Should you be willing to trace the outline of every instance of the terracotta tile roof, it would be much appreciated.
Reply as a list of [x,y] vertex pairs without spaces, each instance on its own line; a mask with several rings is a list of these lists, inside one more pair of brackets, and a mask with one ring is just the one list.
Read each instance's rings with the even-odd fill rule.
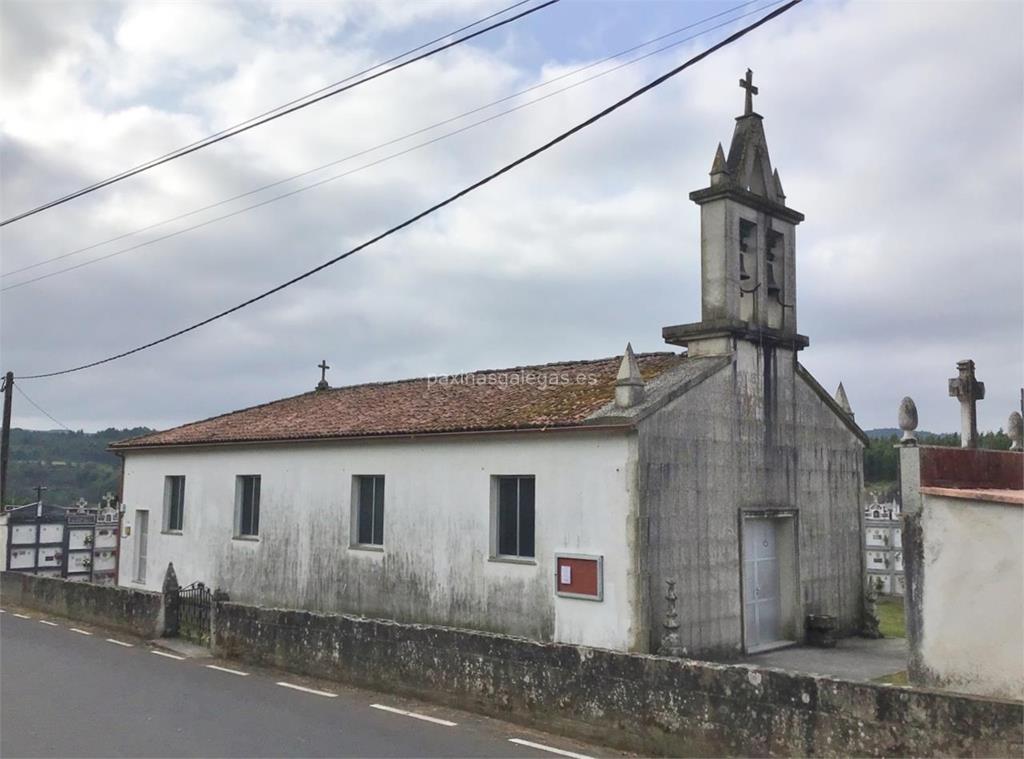
[[[567,362],[454,375],[446,381],[426,378],[360,385],[315,391],[113,444],[112,449],[214,443],[343,438],[426,433],[517,430],[578,426],[613,399],[615,379],[621,356],[596,360]],[[687,360],[673,353],[638,354],[637,358],[643,377],[648,381]]]

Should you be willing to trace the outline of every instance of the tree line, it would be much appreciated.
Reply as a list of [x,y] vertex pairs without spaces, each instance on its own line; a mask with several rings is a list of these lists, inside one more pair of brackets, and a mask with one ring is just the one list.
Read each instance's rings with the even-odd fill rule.
[[[898,480],[899,473],[898,464],[898,448],[900,434],[895,431],[891,432],[887,431],[869,431],[871,440],[864,453],[864,472],[865,484],[893,483]],[[916,432],[916,436],[920,444],[925,445],[960,447],[960,433],[942,433]],[[987,432],[979,433],[979,448],[1008,450],[1011,442],[1009,436],[1000,428],[995,432]]]

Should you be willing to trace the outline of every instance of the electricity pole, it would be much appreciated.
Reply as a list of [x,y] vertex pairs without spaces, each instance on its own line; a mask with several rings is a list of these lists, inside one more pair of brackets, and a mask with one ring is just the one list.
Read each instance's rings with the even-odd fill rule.
[[3,389],[4,395],[3,406],[2,429],[0,433],[0,513],[6,504],[7,481],[9,450],[12,400],[14,380],[14,372],[7,371],[3,381]]

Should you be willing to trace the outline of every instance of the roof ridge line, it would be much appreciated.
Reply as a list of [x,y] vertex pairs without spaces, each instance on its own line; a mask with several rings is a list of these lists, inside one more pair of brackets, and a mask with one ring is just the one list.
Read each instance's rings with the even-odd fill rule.
[[[462,376],[472,374],[482,374],[519,371],[529,369],[537,369],[567,365],[587,365],[622,360],[620,354],[596,359],[565,360],[539,364],[531,364],[509,367],[470,370],[440,374],[432,374],[401,379],[359,383],[328,388],[329,392],[363,387],[380,386],[426,381],[433,377],[441,377]],[[634,354],[637,358],[664,357],[680,355],[672,351],[658,351]],[[290,397],[300,397],[305,393]],[[288,400],[283,398],[279,400]]]

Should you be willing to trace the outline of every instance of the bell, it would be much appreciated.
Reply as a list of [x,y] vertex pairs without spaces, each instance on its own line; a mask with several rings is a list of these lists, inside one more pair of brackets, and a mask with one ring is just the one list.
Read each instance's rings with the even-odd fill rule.
[[769,262],[767,266],[767,283],[769,291],[777,291],[780,289],[775,278],[775,266],[773,262]]
[[751,277],[747,272],[745,266],[745,257],[741,253],[740,258],[740,281],[748,281]]

